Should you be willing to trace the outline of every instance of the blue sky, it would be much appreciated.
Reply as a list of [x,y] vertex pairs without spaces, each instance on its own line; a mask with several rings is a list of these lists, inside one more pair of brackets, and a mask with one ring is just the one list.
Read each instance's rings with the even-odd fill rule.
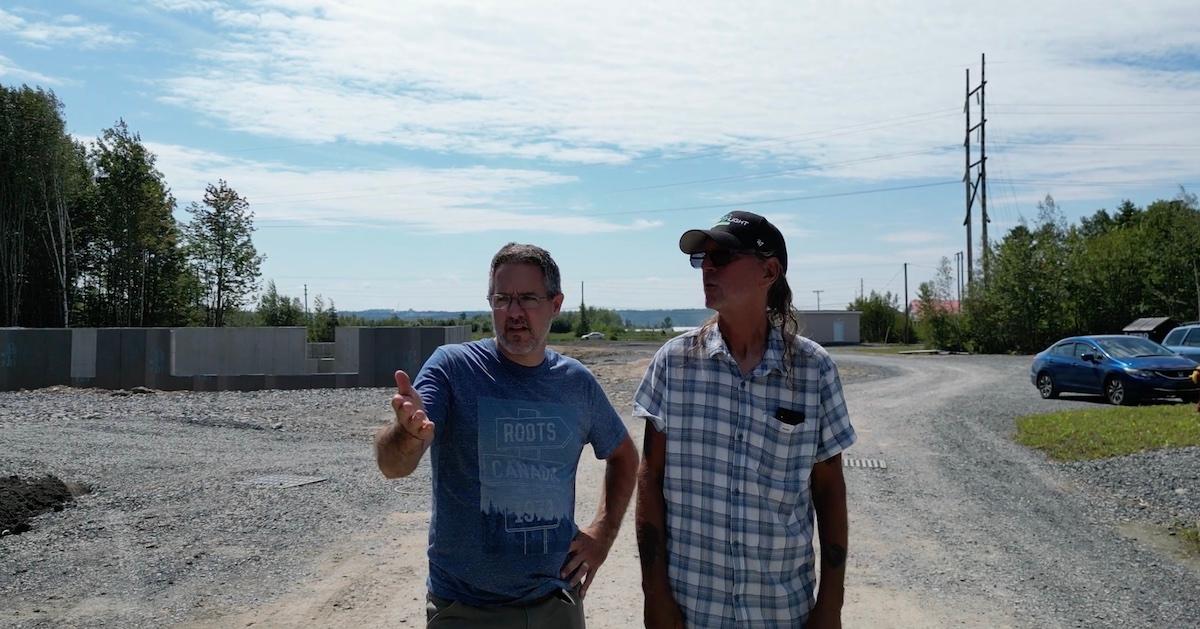
[[1050,193],[1071,220],[1129,198],[1139,205],[1200,187],[1200,14],[1193,0],[1145,3],[1021,2],[965,7],[959,2],[886,3],[544,2],[498,3],[270,0],[179,0],[43,2],[12,0],[0,7],[0,83],[51,87],[63,102],[70,132],[88,140],[122,117],[152,150],[182,209],[220,177],[248,198],[257,217],[256,245],[267,257],[262,274],[287,294],[331,297],[342,311],[369,308],[482,310],[490,256],[506,241],[534,242],[552,251],[562,268],[568,307],[578,305],[581,281],[590,305],[623,308],[702,307],[699,277],[676,247],[679,234],[737,208],[760,212],[780,225],[789,243],[790,279],[800,309],[831,308],[843,308],[860,289],[903,292],[902,263],[909,262],[909,291],[932,276],[940,259],[965,249],[962,110],[966,68],[977,82],[980,52],[987,52],[990,234],[996,241]]

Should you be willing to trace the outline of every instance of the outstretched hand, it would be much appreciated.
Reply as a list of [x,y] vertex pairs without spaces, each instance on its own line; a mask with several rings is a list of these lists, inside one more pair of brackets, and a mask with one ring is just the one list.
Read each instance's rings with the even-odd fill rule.
[[435,424],[427,416],[422,399],[413,387],[409,376],[402,370],[397,370],[394,375],[397,387],[397,392],[391,400],[391,405],[395,412],[397,426],[411,437],[426,443],[432,442],[434,436]]

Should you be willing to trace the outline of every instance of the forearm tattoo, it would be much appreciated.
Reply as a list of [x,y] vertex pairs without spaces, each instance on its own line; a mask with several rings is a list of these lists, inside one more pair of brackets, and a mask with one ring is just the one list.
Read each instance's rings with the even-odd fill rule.
[[637,527],[636,533],[641,563],[643,567],[648,567],[656,561],[660,552],[662,535],[656,527],[650,524],[642,524]]
[[834,569],[838,569],[844,566],[847,555],[847,549],[839,544],[821,544],[822,562],[822,567]]

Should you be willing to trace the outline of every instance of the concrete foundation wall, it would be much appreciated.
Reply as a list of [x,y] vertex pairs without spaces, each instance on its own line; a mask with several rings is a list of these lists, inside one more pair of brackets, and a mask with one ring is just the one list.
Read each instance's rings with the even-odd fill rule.
[[302,327],[258,328],[177,328],[172,331],[172,373],[177,376],[266,374],[279,375],[298,375],[310,372],[306,359],[306,330]]
[[306,357],[309,359],[330,359],[335,357],[335,353],[336,343],[330,342],[309,342],[305,344],[307,349]]
[[28,389],[56,385],[89,386],[110,389],[127,389],[140,386],[163,390],[193,390],[197,391],[322,388],[363,386],[372,387],[394,387],[393,371],[403,369],[415,377],[426,360],[440,345],[469,341],[470,329],[465,326],[442,327],[338,328],[335,342],[316,351],[327,355],[332,345],[334,357],[306,358],[305,328],[154,328],[0,329],[0,390]]
[[[394,387],[394,371],[404,369],[413,379],[436,348],[447,343],[462,342],[469,339],[470,328],[465,326],[441,327],[377,327],[339,328],[335,367],[338,372],[357,371],[359,375],[359,387]],[[356,366],[349,365],[342,353],[345,346],[348,353],[356,350],[358,358]],[[347,335],[343,343],[342,333],[345,329]]]
[[359,331],[365,328],[359,327],[336,327],[335,332],[335,349],[334,353],[335,365],[335,371],[341,373],[358,372],[359,360]]
[[95,387],[109,389],[126,389],[138,386],[170,390],[185,388],[187,384],[174,378],[170,372],[171,354],[171,328],[97,328],[96,335]]
[[96,357],[96,348],[97,328],[70,328],[71,338],[71,379],[89,379],[95,377]]
[[69,385],[71,381],[71,330],[62,329],[0,328],[0,391],[13,391],[21,389],[32,389],[58,385]]

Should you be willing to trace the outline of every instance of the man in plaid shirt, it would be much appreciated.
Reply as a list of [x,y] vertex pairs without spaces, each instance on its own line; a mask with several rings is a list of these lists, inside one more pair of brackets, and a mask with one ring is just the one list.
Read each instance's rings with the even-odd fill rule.
[[[800,335],[786,276],[787,254],[782,233],[763,217],[747,212],[730,212],[711,229],[684,232],[679,247],[702,272],[706,305],[718,314],[699,329],[670,340],[656,353],[635,395],[634,414],[648,419],[637,491],[636,526],[642,565],[646,627],[840,627],[848,536],[846,496],[840,453],[857,438],[848,418],[836,365],[822,347]],[[814,512],[820,535],[822,560],[819,592],[816,586],[813,534]]]

